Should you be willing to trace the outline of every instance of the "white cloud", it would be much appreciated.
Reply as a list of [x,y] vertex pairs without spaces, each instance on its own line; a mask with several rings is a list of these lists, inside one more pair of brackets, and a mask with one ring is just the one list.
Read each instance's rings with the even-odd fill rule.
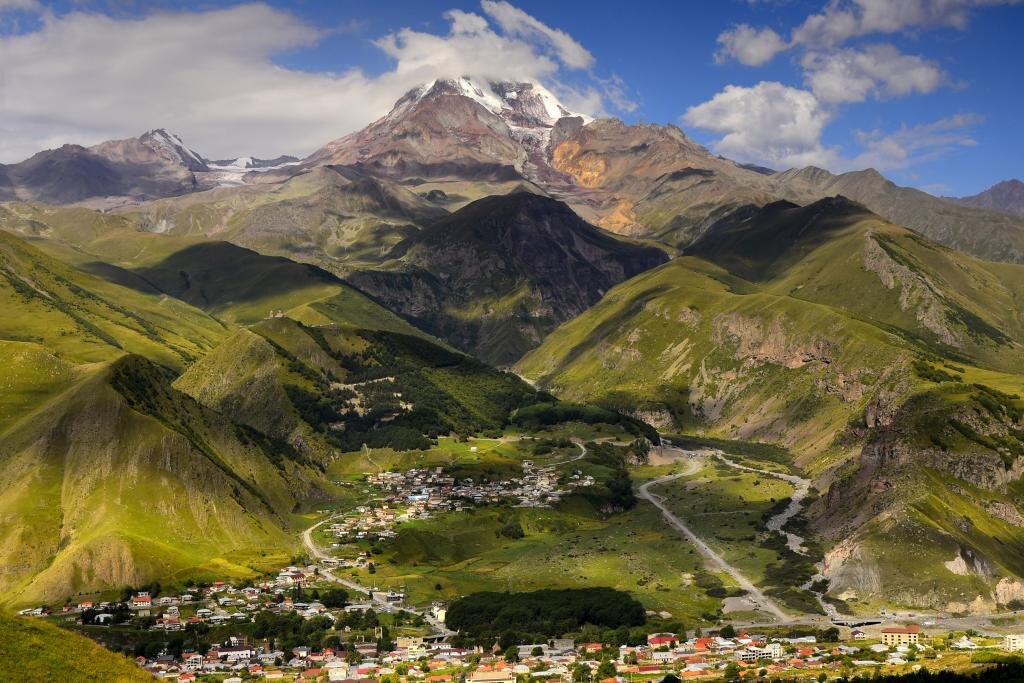
[[903,125],[894,132],[876,130],[856,132],[855,141],[860,149],[850,157],[837,147],[827,146],[822,142],[822,134],[835,113],[810,91],[789,87],[776,82],[762,82],[752,87],[728,86],[710,100],[689,109],[682,118],[686,123],[719,135],[711,145],[715,152],[738,161],[756,163],[779,169],[815,165],[837,172],[873,167],[882,171],[900,169],[931,161],[976,143],[969,130],[982,120],[977,114],[962,114],[912,126]]
[[1012,4],[1018,0],[831,0],[822,12],[808,16],[806,20],[792,32],[792,43],[813,46],[834,46],[852,38],[877,33],[895,33],[920,28],[928,29],[946,27],[964,29],[968,22],[970,11],[976,7],[1006,4]]
[[496,27],[481,15],[455,10],[445,15],[451,25],[447,35],[404,29],[374,41],[395,62],[391,70],[372,78],[356,68],[332,73],[312,73],[281,67],[272,61],[279,54],[312,46],[324,33],[290,14],[260,3],[212,11],[161,12],[127,20],[96,13],[43,14],[40,27],[19,35],[0,36],[0,161],[18,161],[39,150],[70,142],[90,145],[103,140],[137,135],[149,128],[164,127],[180,133],[188,144],[212,159],[244,154],[270,157],[283,153],[304,154],[381,116],[406,90],[438,77],[478,76],[506,79],[536,79],[569,100],[566,105],[588,113],[603,112],[607,87],[587,72],[591,85],[564,86],[561,71],[593,64],[592,56],[567,34],[540,23],[506,3],[486,3]]
[[948,80],[941,68],[933,62],[918,56],[904,54],[891,45],[881,44],[868,46],[863,49],[842,49],[826,53],[810,52],[803,56],[801,63],[805,71],[805,82],[820,100],[831,103],[860,102],[871,96],[902,96],[914,93],[930,93]]
[[822,131],[831,118],[830,112],[822,106],[813,93],[774,82],[761,82],[752,87],[728,86],[709,101],[690,108],[683,117],[686,123],[721,135],[713,145],[715,152],[737,160],[763,164],[776,168],[783,168],[813,165],[828,166],[833,165],[837,156],[835,150],[825,148],[821,142]]
[[490,17],[510,36],[531,39],[538,39],[552,48],[561,62],[571,69],[588,69],[595,63],[592,54],[566,32],[549,27],[532,16],[503,0],[483,0],[482,9]]
[[715,55],[715,61],[720,64],[732,58],[747,66],[760,66],[771,60],[774,56],[788,48],[786,41],[775,31],[770,28],[757,29],[747,24],[741,24],[721,33],[716,40],[720,46]]
[[900,169],[940,158],[964,147],[970,147],[977,144],[969,131],[982,120],[977,114],[961,114],[940,119],[933,122],[911,126],[901,126],[896,132],[888,133],[876,130],[857,133],[857,142],[865,149],[846,164],[847,169],[873,167],[882,170]]

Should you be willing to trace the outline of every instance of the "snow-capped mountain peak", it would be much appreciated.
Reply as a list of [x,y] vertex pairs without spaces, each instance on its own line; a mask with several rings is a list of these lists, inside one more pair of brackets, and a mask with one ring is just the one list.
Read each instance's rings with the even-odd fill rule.
[[162,156],[170,160],[178,161],[192,171],[204,171],[208,170],[207,162],[198,154],[186,146],[179,136],[169,132],[164,128],[150,130],[138,139]]
[[396,119],[426,99],[442,95],[461,95],[474,101],[492,113],[502,118],[512,126],[520,128],[550,128],[561,118],[568,116],[578,116],[589,122],[593,117],[573,112],[559,102],[556,96],[539,83],[531,81],[518,82],[506,81],[486,83],[464,76],[457,79],[437,79],[412,90],[399,101],[388,117]]

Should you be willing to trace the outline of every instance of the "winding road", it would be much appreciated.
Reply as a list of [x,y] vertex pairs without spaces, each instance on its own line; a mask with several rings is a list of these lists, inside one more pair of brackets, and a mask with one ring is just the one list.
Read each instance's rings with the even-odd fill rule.
[[429,612],[407,607],[400,607],[381,599],[375,598],[371,589],[351,580],[340,577],[329,568],[324,565],[324,560],[332,558],[329,554],[322,550],[313,540],[312,535],[313,531],[333,519],[328,517],[306,529],[301,535],[303,543],[312,558],[316,561],[319,575],[326,579],[340,584],[369,598],[371,603],[375,604],[387,610],[397,610],[421,616],[434,631],[436,635],[445,637],[454,635],[455,631],[448,629],[444,624],[433,617]]
[[698,550],[709,561],[730,575],[740,588],[747,592],[747,596],[760,610],[772,615],[781,622],[788,622],[791,618],[772,599],[767,596],[738,570],[717,553],[688,527],[685,522],[675,515],[666,505],[663,497],[650,491],[650,487],[665,483],[695,473],[700,466],[700,460],[692,459],[684,471],[663,476],[645,483],[639,487],[639,495],[659,509],[668,524],[682,533]]

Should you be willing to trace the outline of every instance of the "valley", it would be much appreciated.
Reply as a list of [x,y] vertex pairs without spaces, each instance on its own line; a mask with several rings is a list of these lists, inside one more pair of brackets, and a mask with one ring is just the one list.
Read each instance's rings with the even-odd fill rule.
[[906,674],[943,657],[958,671],[1012,671],[996,650],[1018,651],[1024,598],[1024,231],[1013,184],[958,201],[899,186],[871,168],[838,174],[811,165],[777,171],[719,156],[676,127],[576,114],[539,82],[463,77],[431,79],[406,91],[383,116],[300,157],[208,159],[166,129],[93,145],[65,145],[0,169],[0,616],[22,679],[33,642],[55,677],[54,641],[66,636],[97,665],[73,663],[80,674],[128,681],[134,673],[178,680],[375,680],[381,683],[635,680],[642,683],[777,675],[807,680],[879,672]]

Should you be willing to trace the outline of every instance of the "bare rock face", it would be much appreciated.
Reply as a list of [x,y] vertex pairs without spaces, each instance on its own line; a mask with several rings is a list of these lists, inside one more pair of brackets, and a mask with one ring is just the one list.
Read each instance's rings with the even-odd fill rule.
[[785,320],[781,317],[773,320],[771,324],[766,326],[761,320],[736,314],[722,314],[715,319],[714,338],[717,343],[728,342],[735,346],[735,359],[755,364],[770,363],[791,369],[799,368],[810,363],[819,362],[827,365],[831,363],[833,355],[830,342],[822,338],[803,339],[797,340],[785,331]]

